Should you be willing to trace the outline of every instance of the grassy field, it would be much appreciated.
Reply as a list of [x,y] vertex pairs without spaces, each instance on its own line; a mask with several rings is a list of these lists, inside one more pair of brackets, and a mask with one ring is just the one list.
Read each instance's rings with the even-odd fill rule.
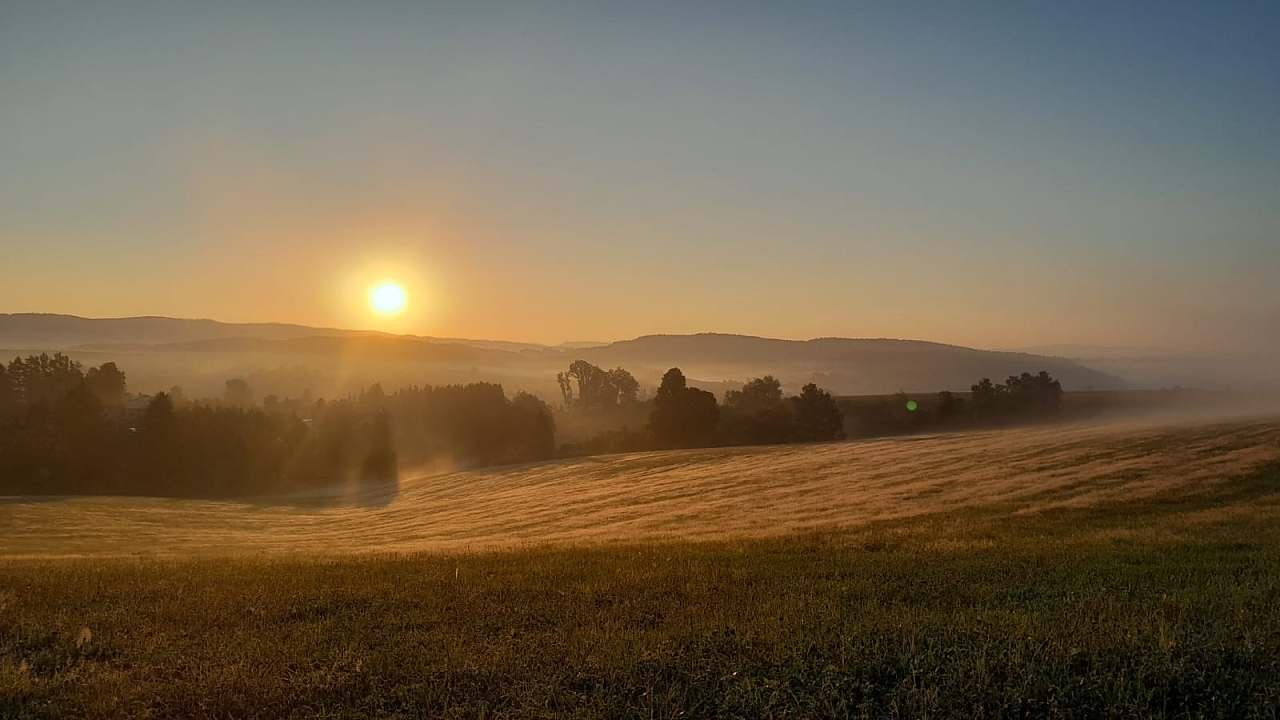
[[[324,554],[313,529],[302,553],[271,546],[247,557],[246,529],[220,554],[199,543],[173,557],[123,557],[109,511],[45,503],[40,512],[82,513],[104,527],[83,529],[106,546],[98,555],[88,542],[71,546],[78,558],[31,557],[39,542],[4,531],[10,559],[0,563],[0,717],[848,717],[1140,716],[1277,717],[1280,700],[1280,424],[1252,423],[1069,431],[1055,443],[1035,430],[967,438],[977,448],[927,480],[893,482],[860,465],[868,489],[846,484],[847,492],[876,507],[920,503],[923,509],[852,515],[833,524],[745,538],[734,522],[718,537],[709,530],[717,513],[689,519],[699,530],[663,540],[648,531],[566,547],[558,533],[546,534],[548,545],[481,552],[362,553],[359,544]],[[958,437],[811,447],[818,456],[850,448],[905,460]],[[268,508],[270,513],[386,512],[413,497],[412,485],[377,508]],[[790,511],[760,471],[755,487],[782,515]],[[176,520],[170,536],[177,541],[199,506],[170,508]],[[945,483],[947,476],[991,490],[982,503]],[[807,480],[782,463],[775,471],[815,492],[833,481]],[[521,496],[528,488],[510,476],[493,486]],[[753,467],[770,453],[789,449],[738,451]],[[622,456],[620,468],[675,460]],[[545,467],[496,472],[539,475],[560,473]],[[30,509],[11,502],[7,523]],[[1060,448],[1054,460],[1038,459],[1049,446]]]
[[234,554],[299,555],[507,549],[553,543],[574,545],[661,540],[712,540],[826,530],[994,504],[1022,513],[1112,503],[1218,482],[1280,457],[1280,421],[1256,420],[1207,423],[1131,423],[1060,425],[838,443],[635,453],[469,471],[427,474],[403,480],[398,487],[328,494],[313,493],[242,501],[210,501],[128,497],[0,498],[0,558],[230,555]]

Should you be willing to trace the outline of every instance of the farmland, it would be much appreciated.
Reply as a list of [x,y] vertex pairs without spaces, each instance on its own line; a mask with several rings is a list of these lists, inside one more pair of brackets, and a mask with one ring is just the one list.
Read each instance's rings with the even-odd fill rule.
[[402,481],[398,491],[231,502],[123,498],[9,499],[0,507],[5,559],[0,570],[0,715],[7,717],[495,717],[912,716],[1103,715],[1272,717],[1280,695],[1280,422],[1254,421],[1063,426],[835,444],[644,453],[466,472],[438,472]]

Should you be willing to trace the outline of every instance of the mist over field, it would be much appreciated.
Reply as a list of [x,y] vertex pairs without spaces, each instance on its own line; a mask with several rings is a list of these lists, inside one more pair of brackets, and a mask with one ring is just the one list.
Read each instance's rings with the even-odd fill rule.
[[1280,3],[1021,3],[821,2],[577,3],[561,0],[323,3],[0,2],[0,720],[217,719],[1145,718],[1277,720],[1280,684]]
[[[548,396],[556,394],[550,376],[561,366],[580,358],[604,365],[630,367],[652,387],[663,371],[675,364],[706,383],[726,389],[750,377],[773,373],[798,386],[814,380],[843,395],[966,389],[975,376],[1001,377],[1026,371],[1050,370],[1074,390],[1168,387],[1138,375],[1113,375],[1064,358],[1026,353],[993,352],[910,340],[824,338],[803,342],[719,334],[644,337],[626,341],[570,347],[390,335],[296,326],[242,325],[158,318],[103,320],[57,316],[0,314],[0,349],[11,355],[41,351],[64,351],[85,362],[112,360],[131,367],[131,386],[141,392],[156,392],[177,385],[200,394],[216,394],[227,376],[247,377],[265,394],[297,395],[308,389],[323,395],[346,394],[378,381],[391,387],[424,382],[436,384],[484,380]],[[1189,387],[1223,387],[1205,374],[1206,385],[1182,384]]]
[[[244,500],[210,501],[115,498],[10,499],[0,504],[0,523],[14,531],[3,552],[9,557],[180,557],[255,554],[318,556],[424,551],[470,551],[518,548],[532,545],[728,539],[836,529],[966,508],[996,507],[1015,516],[1132,502],[1173,493],[1208,493],[1226,479],[1280,460],[1280,424],[1167,416],[1149,420],[805,446],[644,453],[457,472],[439,468],[389,487],[331,488]],[[1218,512],[1249,511],[1247,503]]]

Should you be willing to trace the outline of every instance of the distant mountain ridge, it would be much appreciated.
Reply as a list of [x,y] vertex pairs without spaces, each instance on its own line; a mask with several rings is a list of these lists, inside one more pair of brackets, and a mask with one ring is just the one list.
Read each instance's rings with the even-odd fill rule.
[[479,348],[515,351],[546,347],[538,344],[503,341],[441,338],[425,336],[401,335],[377,331],[318,327],[284,323],[231,323],[207,319],[186,319],[161,316],[141,316],[114,318],[89,318],[73,315],[34,313],[0,313],[0,345],[7,347],[24,347],[58,349],[68,349],[85,346],[149,346],[209,341],[224,339],[285,340],[320,336],[329,337],[376,337],[410,339],[426,342],[461,344]]
[[1125,385],[1120,379],[1068,359],[1024,353],[982,350],[927,341],[883,338],[865,339],[825,337],[808,340],[787,340],[712,333],[689,335],[651,335],[578,352],[585,358],[601,365],[655,363],[667,363],[690,369],[700,377],[746,378],[755,367],[773,367],[778,376],[811,379],[846,394],[966,389],[983,376],[1001,382],[1009,375],[1046,370],[1063,381],[1068,389],[1112,389]]
[[580,358],[605,367],[623,366],[633,371],[643,384],[654,384],[664,369],[679,365],[688,376],[719,383],[736,382],[771,373],[791,387],[813,380],[839,394],[874,394],[898,391],[964,390],[983,376],[1000,381],[1009,375],[1046,370],[1062,380],[1067,389],[1108,389],[1123,386],[1121,379],[1068,359],[1027,353],[990,351],[918,340],[834,338],[790,340],[731,334],[650,335],[601,345],[577,344],[554,346],[499,341],[447,339],[276,323],[236,323],[156,317],[92,319],[66,315],[0,314],[0,348],[90,352],[96,355],[131,355],[130,363],[141,364],[148,358],[207,357],[244,372],[293,364],[313,366],[340,361],[345,368],[358,360],[394,364],[417,382],[453,381],[462,376],[534,387],[545,393],[553,386],[555,371]]

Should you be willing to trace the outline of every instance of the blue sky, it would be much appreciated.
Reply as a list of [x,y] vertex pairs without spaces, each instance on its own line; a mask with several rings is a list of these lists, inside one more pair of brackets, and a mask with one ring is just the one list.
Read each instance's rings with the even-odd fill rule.
[[[826,4],[374,3],[348,4],[2,3],[0,9],[0,280],[0,311],[42,310],[93,315],[160,314],[372,327],[431,334],[547,341],[713,330],[793,337],[832,335],[915,337],[991,347],[1077,343],[1249,350],[1273,348],[1280,333],[1280,101],[1280,3],[840,3]],[[409,287],[412,311],[392,322],[370,316],[359,299],[364,286],[390,276]]]

